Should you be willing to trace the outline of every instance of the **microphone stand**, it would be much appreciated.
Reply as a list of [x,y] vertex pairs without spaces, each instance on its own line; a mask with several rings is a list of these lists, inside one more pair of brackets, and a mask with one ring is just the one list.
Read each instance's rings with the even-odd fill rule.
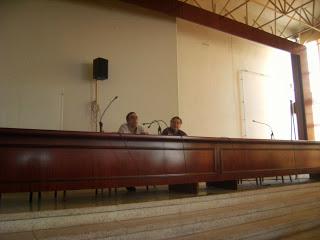
[[99,130],[100,132],[104,132],[103,128],[103,124],[102,119],[107,110],[111,105],[118,97],[119,96],[115,96],[109,103],[104,110],[100,118],[99,123]]
[[158,127],[158,135],[160,135],[162,131],[161,127],[158,121],[156,120],[151,121],[153,122],[147,123],[143,123],[143,125],[148,125],[148,129],[149,128],[155,123],[157,123]]
[[274,133],[271,126],[268,124],[254,120],[252,120],[252,122],[264,125],[268,127],[269,127],[271,134],[270,132],[270,136],[271,140],[274,139]]
[[163,123],[164,123],[165,126],[168,127],[167,123],[165,121],[161,120],[156,120]]
[[148,128],[150,128],[155,122],[158,126],[158,135],[161,135],[162,131],[161,125],[160,122],[164,123],[167,127],[168,126],[165,121],[161,120],[153,120],[152,122],[148,123],[143,123],[143,125],[148,125]]
[[294,108],[294,104],[292,100],[290,100],[290,105],[291,121],[291,125],[290,130],[291,140],[293,140],[292,137],[292,129],[294,133],[294,138],[296,141],[296,135],[295,122],[294,111],[295,113]]
[[161,125],[160,125],[158,121],[157,120],[158,128],[158,135],[161,135],[162,131]]

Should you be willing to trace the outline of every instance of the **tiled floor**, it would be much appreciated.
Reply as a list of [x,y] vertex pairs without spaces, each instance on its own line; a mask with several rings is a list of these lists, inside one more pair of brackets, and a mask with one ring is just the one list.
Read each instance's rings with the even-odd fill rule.
[[[34,198],[31,205],[28,200],[29,196],[29,193],[3,194],[0,203],[0,213],[8,213],[32,211],[36,211],[62,209],[102,206],[118,204],[142,202],[152,201],[173,199],[214,194],[220,194],[228,192],[232,192],[232,190],[225,190],[214,188],[207,189],[204,183],[200,183],[200,188],[198,194],[169,193],[167,186],[149,186],[148,192],[145,187],[138,187],[136,192],[127,192],[125,188],[119,188],[116,194],[113,190],[110,196],[106,188],[102,195],[101,191],[100,189],[98,195],[95,195],[95,189],[87,190],[67,191],[66,199],[63,199],[62,192],[58,192],[58,199],[55,201],[53,192],[44,192],[40,201],[37,198],[37,194],[34,194]],[[299,175],[298,180],[292,175],[293,182],[291,183],[288,176],[285,176],[285,183],[282,183],[280,176],[276,182],[275,177],[271,178],[265,178],[262,186],[257,186],[255,179],[244,180],[241,184],[238,185],[238,191],[250,190],[253,189],[271,187],[281,186],[285,184],[293,184],[304,183],[310,181],[309,175]]]
[[[229,214],[238,216],[241,221],[242,215],[245,211],[252,212],[252,203],[242,202],[235,205],[209,209],[205,208],[194,211],[169,215],[157,216],[133,220],[119,220],[111,222],[65,226],[47,229],[31,229],[27,232],[5,233],[0,234],[0,240],[33,239],[56,239],[60,237],[62,239],[89,239],[103,237],[107,234],[114,234],[133,233],[137,232],[143,236],[145,230],[151,231],[161,229],[174,228],[175,224],[178,224],[178,228],[194,221],[198,222],[212,216],[217,219],[220,215],[227,218],[230,224]],[[212,188],[206,189],[204,183],[201,183],[199,194],[178,194],[169,193],[166,186],[150,187],[148,192],[144,187],[138,188],[137,192],[129,193],[124,189],[119,189],[116,195],[113,191],[109,196],[107,191],[103,194],[100,193],[95,197],[95,190],[75,191],[68,191],[66,200],[63,201],[61,191],[57,201],[54,201],[53,192],[43,193],[41,201],[34,199],[33,203],[29,205],[28,198],[28,194],[4,194],[1,202],[0,213],[58,209],[66,209],[87,207],[102,206],[108,206],[116,204],[153,201],[169,199],[185,198],[186,197],[212,195],[209,197],[222,197],[214,195],[233,191]],[[215,239],[213,236],[225,239],[226,234],[230,234],[237,240],[237,234],[245,234],[253,228],[258,232],[267,230],[269,226],[284,226],[288,223],[290,219],[299,219],[299,224],[313,219],[317,220],[320,213],[320,208],[300,208],[295,211],[287,210],[292,215],[283,214],[284,209],[276,210],[276,216],[268,214],[266,218],[256,220],[242,223],[235,220],[236,224],[202,232],[174,238],[171,239]],[[260,194],[255,195],[253,189],[270,188],[265,191],[280,192],[278,186],[297,184],[311,182],[308,175],[299,175],[297,180],[293,175],[291,183],[287,175],[283,184],[280,177],[277,182],[275,178],[265,178],[262,186],[257,186],[255,179],[244,180],[239,186],[239,191],[247,191],[240,194],[254,194],[255,199]],[[315,228],[310,230],[300,232],[280,238],[285,240],[294,239],[319,239],[320,228]],[[260,211],[265,208],[269,209],[266,205],[270,203],[270,212],[274,207],[274,201],[280,204],[285,202],[288,197],[287,193],[277,196],[277,198],[273,197],[273,202],[263,198],[253,205]],[[295,196],[294,201],[289,202],[294,206],[306,202],[305,185],[296,185],[289,188],[304,189],[303,194],[297,195],[297,191],[290,191],[290,197]],[[309,187],[308,197],[308,201],[315,202],[313,199],[319,199],[319,192]]]

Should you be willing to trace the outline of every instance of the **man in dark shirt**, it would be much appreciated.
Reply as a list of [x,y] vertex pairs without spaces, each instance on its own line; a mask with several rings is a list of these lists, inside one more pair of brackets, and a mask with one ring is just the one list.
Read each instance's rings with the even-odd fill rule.
[[184,131],[180,130],[181,124],[182,126],[182,121],[180,117],[176,116],[172,118],[170,122],[170,127],[167,128],[163,130],[162,135],[177,136],[187,136],[187,135]]

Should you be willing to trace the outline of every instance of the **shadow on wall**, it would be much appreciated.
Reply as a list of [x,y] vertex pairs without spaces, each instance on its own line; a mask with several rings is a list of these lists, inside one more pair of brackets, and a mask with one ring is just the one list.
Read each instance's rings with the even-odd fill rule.
[[[119,0],[89,0],[91,1],[85,0],[55,0],[53,1],[62,2],[69,2],[76,5],[81,5],[94,8],[101,9],[102,7],[110,10],[117,11],[128,12],[133,13],[133,9],[135,14],[137,14],[151,17],[155,18],[156,17],[163,20],[169,20],[168,16],[162,14],[157,12],[148,10],[141,7],[137,7],[131,4],[126,3],[122,2]],[[176,21],[174,16],[173,18],[172,16],[172,21]]]

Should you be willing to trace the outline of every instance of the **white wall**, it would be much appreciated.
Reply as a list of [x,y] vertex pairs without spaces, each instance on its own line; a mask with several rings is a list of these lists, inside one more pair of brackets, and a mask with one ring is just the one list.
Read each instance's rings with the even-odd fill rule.
[[99,101],[101,108],[105,107],[108,101],[115,95],[120,96],[105,117],[105,130],[110,131],[117,131],[120,124],[124,122],[126,113],[130,111],[136,111],[140,117],[141,122],[159,118],[167,119],[178,112],[177,94],[176,29],[175,19],[164,16],[114,1],[92,1],[22,0],[17,1],[3,0],[0,4],[0,109],[0,127],[57,129],[90,131],[95,129],[91,120],[90,103],[94,98],[92,75],[92,60],[96,57],[104,57],[109,59],[109,80],[99,83]]
[[[243,71],[262,74],[270,76],[275,87],[274,91],[269,92],[269,89],[265,89],[274,111],[270,113],[268,120],[273,127],[277,138],[286,139],[290,138],[290,119],[289,96],[288,92],[292,83],[291,60],[289,53],[259,44],[183,20],[177,20],[177,43],[179,99],[179,113],[184,121],[183,128],[191,135],[238,137],[254,137],[250,132],[244,133],[242,127],[243,123],[241,118],[242,112],[240,90],[240,78]],[[266,138],[265,129],[260,126],[261,130],[256,137]],[[249,94],[255,95],[254,88]],[[251,119],[246,120],[252,124]],[[261,108],[265,106],[256,106]]]
[[[168,122],[171,117],[178,114],[183,118],[183,129],[190,135],[240,137],[244,136],[240,95],[240,73],[244,71],[261,73],[270,76],[278,86],[277,94],[273,94],[271,100],[278,103],[287,101],[287,97],[281,96],[281,91],[287,88],[292,79],[289,54],[279,50],[264,46],[186,21],[172,18],[160,14],[121,3],[115,0],[110,1],[42,0],[1,0],[0,8],[0,127],[55,129],[89,131],[96,130],[91,115],[90,104],[94,99],[94,83],[92,79],[92,60],[99,56],[109,58],[109,81],[99,81],[98,101],[102,109],[114,95],[120,96],[105,117],[105,131],[116,131],[129,111],[135,111],[139,114],[141,122],[162,118]],[[288,138],[287,125],[287,113],[283,117],[270,119],[275,128],[276,135],[280,138]],[[265,132],[262,128],[259,136],[264,137]],[[277,108],[280,113],[283,108]],[[155,127],[151,132],[157,132]]]
[[237,136],[240,134],[239,129],[239,123],[240,119],[237,105],[236,86],[232,70],[232,52],[229,42],[230,36],[183,20],[177,20],[177,29],[178,33],[177,38],[179,98],[179,113],[184,121],[183,126],[186,131],[191,135],[218,136]]

